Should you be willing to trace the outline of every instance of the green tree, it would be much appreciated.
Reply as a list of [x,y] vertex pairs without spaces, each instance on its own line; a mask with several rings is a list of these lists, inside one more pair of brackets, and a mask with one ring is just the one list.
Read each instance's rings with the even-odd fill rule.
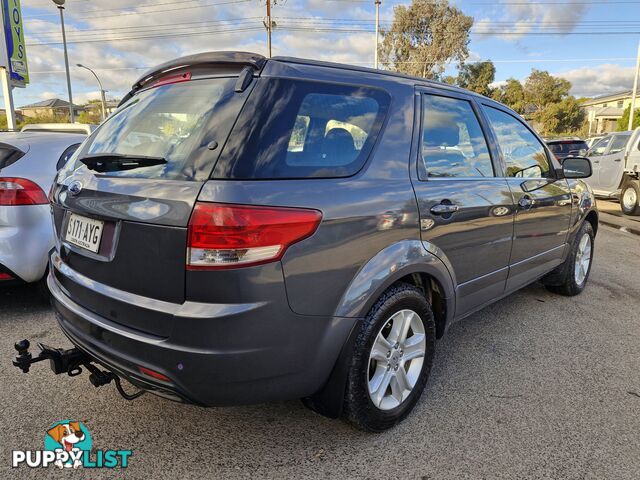
[[102,121],[102,114],[100,109],[88,109],[81,112],[78,118],[78,123],[96,124],[100,124]]
[[542,126],[541,131],[542,135],[565,135],[574,133],[578,131],[582,128],[585,117],[585,112],[580,108],[580,104],[573,96],[569,96],[557,102],[547,104],[543,109],[535,112],[534,117]]
[[[628,130],[628,125],[630,113],[630,105],[624,110],[622,118],[618,119],[617,126],[617,131],[624,131]],[[632,125],[633,129],[640,127],[640,106],[636,102],[636,107],[634,111],[634,117]]]
[[447,63],[455,61],[461,64],[468,56],[469,32],[473,24],[473,18],[454,7],[446,0],[413,0],[410,6],[399,5],[394,8],[394,19],[390,30],[382,30],[382,42],[380,46],[380,57],[382,65],[387,69],[425,78],[440,78]]
[[508,106],[520,114],[524,113],[526,104],[525,101],[524,88],[520,81],[514,78],[507,79],[505,84],[495,89],[492,94],[492,98]]
[[552,76],[549,72],[532,69],[531,73],[524,83],[524,99],[526,103],[535,107],[536,111],[543,110],[548,104],[560,102],[564,97],[568,96],[571,85],[569,81],[561,78]]
[[486,96],[490,96],[493,90],[489,85],[495,81],[495,67],[492,61],[485,61],[476,63],[462,65],[457,78],[457,83],[459,86]]

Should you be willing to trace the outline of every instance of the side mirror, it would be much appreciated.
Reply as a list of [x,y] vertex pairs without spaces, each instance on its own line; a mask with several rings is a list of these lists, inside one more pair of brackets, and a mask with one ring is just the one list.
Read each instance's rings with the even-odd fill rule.
[[566,157],[562,163],[562,169],[564,177],[570,179],[589,178],[592,174],[592,168],[590,160],[585,157]]

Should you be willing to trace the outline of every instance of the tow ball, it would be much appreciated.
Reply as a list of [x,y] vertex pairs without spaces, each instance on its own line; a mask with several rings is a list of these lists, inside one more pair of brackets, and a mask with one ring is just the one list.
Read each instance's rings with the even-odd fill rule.
[[77,348],[65,349],[60,348],[56,349],[38,342],[38,346],[41,352],[34,358],[29,351],[31,344],[25,339],[15,343],[14,348],[19,352],[12,363],[24,373],[28,373],[30,369],[31,365],[45,360],[49,360],[49,365],[54,374],[58,375],[65,373],[70,376],[74,377],[82,373],[82,367],[86,368],[90,373],[89,379],[92,385],[97,388],[110,383],[114,381],[116,388],[121,396],[128,400],[134,400],[147,392],[140,390],[135,393],[131,394],[126,393],[122,387],[120,377],[113,372],[102,370],[93,364],[93,360],[87,355]]

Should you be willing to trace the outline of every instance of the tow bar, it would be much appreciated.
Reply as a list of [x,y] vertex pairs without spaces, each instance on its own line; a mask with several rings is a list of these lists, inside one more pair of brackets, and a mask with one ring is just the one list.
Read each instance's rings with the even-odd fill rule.
[[109,384],[113,380],[120,395],[127,400],[134,400],[147,392],[142,390],[132,394],[126,393],[123,388],[119,376],[112,372],[103,370],[92,364],[93,360],[83,352],[76,348],[68,349],[55,349],[41,343],[37,343],[40,350],[39,356],[35,357],[29,352],[30,343],[27,339],[17,342],[14,346],[18,353],[15,359],[12,363],[24,373],[28,373],[32,364],[46,360],[49,360],[50,369],[57,375],[65,373],[71,377],[74,377],[82,373],[82,367],[86,368],[90,373],[89,379],[92,385],[97,388]]

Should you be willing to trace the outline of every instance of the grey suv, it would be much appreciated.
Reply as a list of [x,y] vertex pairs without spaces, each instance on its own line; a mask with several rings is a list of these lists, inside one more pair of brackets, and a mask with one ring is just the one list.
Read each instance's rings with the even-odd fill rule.
[[430,373],[436,340],[456,321],[541,277],[550,290],[566,295],[580,294],[588,279],[598,218],[592,193],[580,179],[591,174],[589,160],[575,156],[560,165],[545,145],[517,114],[489,99],[446,85],[376,70],[290,58],[269,59],[249,53],[215,52],[180,58],[157,67],[137,81],[116,112],[89,137],[59,173],[51,197],[58,246],[52,253],[48,283],[61,328],[78,350],[140,388],[176,400],[212,407],[298,398],[323,415],[346,418],[364,430],[381,431],[405,418],[418,401]]

